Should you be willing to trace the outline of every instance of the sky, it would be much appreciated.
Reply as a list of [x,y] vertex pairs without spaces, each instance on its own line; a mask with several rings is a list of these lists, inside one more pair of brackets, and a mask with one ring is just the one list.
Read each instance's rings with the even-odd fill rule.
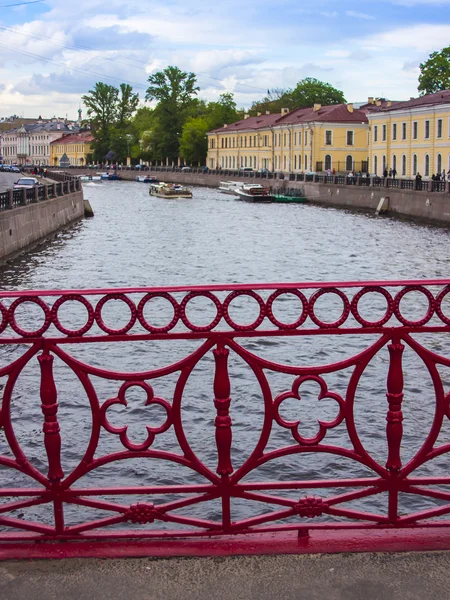
[[364,101],[370,96],[401,100],[416,96],[419,66],[431,53],[450,44],[450,0],[379,0],[375,3],[349,0],[345,3],[329,0],[306,6],[297,0],[227,0],[218,3],[199,0],[44,0],[21,6],[7,6],[28,0],[0,0],[0,118],[11,115],[76,118],[82,97],[98,80],[115,85],[125,82],[131,83],[144,103],[147,76],[172,64],[196,74],[201,89],[199,96],[206,100],[217,100],[220,93],[233,92],[239,107],[248,107],[272,88],[289,88],[305,77],[316,77],[341,89],[349,102]]

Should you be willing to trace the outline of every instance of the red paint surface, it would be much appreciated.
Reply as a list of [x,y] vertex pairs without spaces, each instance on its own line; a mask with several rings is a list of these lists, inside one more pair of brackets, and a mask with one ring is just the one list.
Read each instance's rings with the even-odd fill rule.
[[[13,458],[0,454],[0,466],[25,473],[30,484],[24,488],[0,488],[0,558],[94,556],[165,556],[434,549],[450,548],[450,522],[436,521],[450,513],[450,477],[418,477],[415,472],[422,466],[449,453],[450,441],[437,440],[450,415],[450,395],[438,369],[450,366],[450,358],[429,349],[412,333],[450,333],[450,314],[444,301],[450,293],[450,280],[439,281],[217,286],[181,288],[31,292],[4,292],[0,294],[0,344],[21,344],[29,347],[13,363],[0,367],[0,376],[7,378],[1,403],[0,425]],[[70,352],[70,343],[121,342],[138,339],[149,344],[158,339],[199,339],[197,349],[174,364],[146,372],[124,373],[98,368],[75,359]],[[240,338],[315,335],[350,335],[360,334],[367,343],[358,354],[329,365],[296,366],[267,360],[243,348]],[[92,412],[91,441],[74,470],[64,473],[57,392],[53,366],[55,355],[76,374],[86,393]],[[191,447],[182,419],[183,393],[188,379],[202,358],[209,355],[214,369],[211,403],[217,413],[211,429],[211,446],[217,449],[217,463],[213,470],[202,463]],[[363,445],[353,414],[359,381],[372,359],[387,346],[389,353],[386,376],[384,421],[387,461],[381,465]],[[135,458],[165,460],[187,467],[202,477],[202,484],[140,486],[83,488],[80,478],[103,465]],[[38,471],[28,460],[15,435],[10,406],[16,380],[29,362],[38,359],[41,371],[40,400],[42,411],[42,442],[48,461],[46,470]],[[434,421],[416,454],[405,464],[402,456],[405,349],[414,352],[428,369],[433,385],[427,400],[434,405]],[[231,353],[241,358],[258,382],[265,413],[257,444],[241,462],[231,460],[235,406],[233,402],[233,374],[229,364]],[[334,477],[322,480],[247,481],[246,476],[268,462],[304,453],[329,453],[365,466],[369,475],[353,479]],[[110,419],[110,409],[116,405],[127,406],[126,391],[135,385],[146,393],[145,406],[156,404],[164,410],[165,420],[158,428],[146,423],[147,437],[138,445],[129,438],[127,425],[118,427]],[[300,421],[288,421],[283,415],[283,401],[301,398],[301,386],[311,380],[319,386],[318,402],[326,398],[335,403],[337,416],[331,421],[318,420],[317,434],[307,438],[301,433]],[[187,303],[200,296],[212,302],[216,310],[209,325],[197,326],[188,319]],[[169,302],[174,315],[166,325],[156,327],[145,318],[144,307],[155,297]],[[41,307],[45,318],[34,331],[26,331],[16,323],[15,310],[28,302]],[[294,321],[284,323],[274,316],[273,303],[284,294],[294,295],[300,302],[300,313]],[[254,299],[259,312],[251,325],[231,318],[230,303],[244,295]],[[75,330],[60,322],[59,307],[69,302],[82,303],[86,310],[86,324]],[[342,315],[332,322],[320,320],[315,309],[318,299],[329,294],[339,297],[342,303]],[[103,321],[102,311],[108,302],[123,302],[130,314],[128,323],[115,330]],[[19,509],[48,503],[52,508],[53,522],[45,525],[14,516]],[[182,509],[218,499],[222,505],[221,518],[215,521],[186,515]],[[366,303],[373,294],[385,298],[386,312],[375,322],[368,322],[358,310],[363,295]],[[432,508],[400,514],[398,507],[399,493],[442,502]],[[401,299],[413,291],[423,295],[429,308],[416,320],[406,315]],[[67,525],[63,508],[73,504],[103,512],[101,517]],[[233,520],[231,500],[271,506],[251,518]],[[386,507],[382,513],[355,510],[347,502],[386,495]],[[326,375],[346,369],[352,372],[345,395],[328,387]],[[156,437],[172,428],[180,445],[176,453],[153,448]],[[97,456],[100,435],[118,436],[123,450],[110,454]],[[268,372],[290,374],[293,384],[283,392],[273,393],[267,376]],[[173,398],[157,396],[157,379],[174,374],[178,377]],[[274,427],[285,429],[292,440],[286,447],[266,449]],[[117,394],[105,400],[94,387],[95,376],[115,383]],[[346,448],[327,440],[330,430],[344,426],[351,444]],[[103,497],[140,495],[143,500],[120,503]],[[164,502],[159,499],[164,493],[180,497]],[[295,498],[281,495],[281,490],[295,490]]]

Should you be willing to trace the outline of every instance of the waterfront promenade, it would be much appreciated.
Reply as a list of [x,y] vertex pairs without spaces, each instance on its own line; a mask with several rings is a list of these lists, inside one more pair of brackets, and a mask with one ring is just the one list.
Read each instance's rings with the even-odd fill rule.
[[23,600],[28,597],[37,600],[121,600],[128,598],[135,600],[273,600],[277,598],[289,600],[443,600],[450,597],[450,553],[356,554],[301,556],[275,556],[156,560],[148,559],[104,560],[81,560],[4,562],[0,564],[0,595],[3,600]]

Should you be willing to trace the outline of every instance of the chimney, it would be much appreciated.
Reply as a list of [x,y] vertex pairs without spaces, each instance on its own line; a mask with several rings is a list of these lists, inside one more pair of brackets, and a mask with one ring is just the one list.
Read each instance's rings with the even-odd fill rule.
[[289,108],[281,108],[281,115],[283,116],[289,113]]
[[59,123],[57,123],[57,130],[60,130],[61,128],[61,124]]
[[257,115],[257,117],[260,117],[262,113],[260,112],[258,112]]
[[315,103],[313,107],[313,111],[316,112],[318,112],[321,108],[321,104],[317,103]]
[[250,116],[249,114],[245,114],[244,116],[244,120],[248,119]]
[[264,114],[269,115],[271,114],[270,111],[265,111],[267,112]]
[[368,104],[373,105],[374,103],[374,97],[368,97]]
[[354,110],[353,103],[349,103],[348,105],[347,103],[347,109],[349,113],[353,113]]
[[227,128],[227,124],[225,123],[223,127],[226,128]]
[[378,106],[381,106],[382,104],[381,100],[379,100],[377,99],[375,103],[377,107]]
[[386,106],[389,107],[393,104],[392,103],[391,101],[387,101]]
[[410,101],[411,101],[415,99],[414,97],[410,97]]

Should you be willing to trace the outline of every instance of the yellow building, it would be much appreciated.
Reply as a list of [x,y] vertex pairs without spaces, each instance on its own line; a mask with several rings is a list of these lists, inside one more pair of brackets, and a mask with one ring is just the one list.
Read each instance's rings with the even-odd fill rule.
[[70,134],[57,139],[50,144],[50,165],[65,167],[72,165],[82,166],[86,164],[88,159],[88,155],[92,153],[91,144],[93,137],[90,132],[82,132],[80,133]]
[[354,108],[352,104],[344,104],[325,106],[316,104],[310,108],[293,110],[283,109],[281,113],[272,115],[268,113],[254,117],[245,116],[243,120],[209,132],[207,166],[212,169],[220,168],[229,169],[250,168],[254,170],[266,169],[270,171],[289,173],[329,171],[333,172],[366,171],[368,162],[368,122],[365,112]]
[[397,177],[412,178],[419,172],[424,178],[450,170],[450,89],[404,102],[396,102],[369,112],[370,140],[369,151],[371,171],[381,176],[385,170],[395,169]]

